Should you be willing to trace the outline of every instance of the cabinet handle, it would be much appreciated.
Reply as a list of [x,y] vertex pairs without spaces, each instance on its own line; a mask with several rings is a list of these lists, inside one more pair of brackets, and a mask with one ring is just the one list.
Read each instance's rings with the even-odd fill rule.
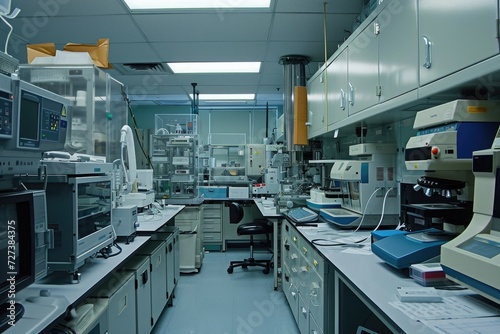
[[423,65],[424,68],[430,69],[432,64],[432,56],[431,51],[432,43],[426,36],[422,36],[422,38],[423,38],[426,50],[425,59],[426,60],[424,64]]
[[302,308],[302,313],[305,315],[307,315],[307,311],[303,306]]
[[346,95],[343,89],[340,89],[340,108],[341,110],[345,110],[346,104],[345,106],[345,101]]
[[355,97],[354,88],[352,84],[350,82],[349,85],[349,104],[352,106],[354,106],[355,102]]

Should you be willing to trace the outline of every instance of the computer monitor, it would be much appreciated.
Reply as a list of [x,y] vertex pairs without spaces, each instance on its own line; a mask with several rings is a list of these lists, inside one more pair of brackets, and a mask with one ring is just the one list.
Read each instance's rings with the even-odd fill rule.
[[17,297],[20,291],[30,285],[37,279],[47,274],[46,264],[41,266],[37,263],[36,226],[42,222],[46,222],[46,212],[45,191],[21,191],[19,192],[8,192],[0,193],[0,249],[0,255],[3,260],[0,265],[0,304],[2,304],[0,311],[0,333],[8,328],[20,318],[24,312],[23,306],[17,302]]

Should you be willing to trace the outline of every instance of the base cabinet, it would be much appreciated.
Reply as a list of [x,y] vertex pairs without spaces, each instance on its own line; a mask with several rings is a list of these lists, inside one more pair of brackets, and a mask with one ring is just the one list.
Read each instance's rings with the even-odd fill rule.
[[210,250],[221,250],[222,246],[222,209],[223,203],[211,203],[205,204],[204,202],[203,207],[203,242],[205,249]]
[[301,334],[312,333],[328,333],[328,308],[325,303],[326,297],[328,290],[324,283],[329,280],[329,270],[324,260],[319,254],[295,229],[287,220],[282,225],[282,274],[283,290]]
[[149,241],[146,245],[139,250],[137,254],[149,256],[149,275],[151,282],[151,323],[153,328],[167,303],[166,268],[166,258],[165,241]]
[[151,319],[151,281],[149,278],[149,267],[150,261],[148,256],[135,255],[124,267],[122,271],[128,271],[133,273],[135,282],[136,322],[136,334],[149,334],[152,328]]
[[180,256],[180,265],[179,265],[181,273],[197,273],[201,267],[204,258],[203,237],[203,219],[202,221],[203,210],[203,206],[186,206],[175,218],[175,226],[179,228]]

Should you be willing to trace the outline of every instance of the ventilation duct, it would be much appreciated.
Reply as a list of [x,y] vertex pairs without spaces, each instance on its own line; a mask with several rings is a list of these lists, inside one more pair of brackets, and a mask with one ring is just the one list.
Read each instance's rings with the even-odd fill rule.
[[166,63],[133,63],[115,64],[114,62],[113,66],[122,74],[126,74],[130,75],[137,74],[135,75],[154,74],[172,74],[172,72]]

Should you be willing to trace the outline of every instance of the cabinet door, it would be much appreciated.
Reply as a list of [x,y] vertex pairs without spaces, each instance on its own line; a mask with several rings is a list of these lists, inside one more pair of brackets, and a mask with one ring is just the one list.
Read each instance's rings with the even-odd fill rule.
[[325,76],[325,72],[323,71],[307,83],[308,97],[308,108],[307,106],[308,114],[308,139],[313,138],[326,132],[326,121],[325,117],[326,109],[326,95]]
[[499,53],[497,18],[498,14],[498,0],[450,0],[446,1],[420,0],[418,13],[419,27],[420,86],[424,85]]
[[328,127],[348,117],[348,72],[347,74],[348,66],[348,48],[345,48],[330,64],[327,68],[327,76],[328,90],[327,94],[328,112]]
[[375,22],[371,22],[349,45],[348,62],[348,91],[349,115],[352,115],[367,108],[377,104],[379,101],[379,97],[377,93],[377,88],[379,84],[378,51],[378,45],[377,36],[374,31],[375,27]]
[[379,56],[379,78],[381,90],[380,103],[417,88],[418,84],[418,45],[414,41],[418,38],[417,27],[417,1],[394,1],[388,5],[381,11],[376,20],[380,28],[380,32],[378,36]]

